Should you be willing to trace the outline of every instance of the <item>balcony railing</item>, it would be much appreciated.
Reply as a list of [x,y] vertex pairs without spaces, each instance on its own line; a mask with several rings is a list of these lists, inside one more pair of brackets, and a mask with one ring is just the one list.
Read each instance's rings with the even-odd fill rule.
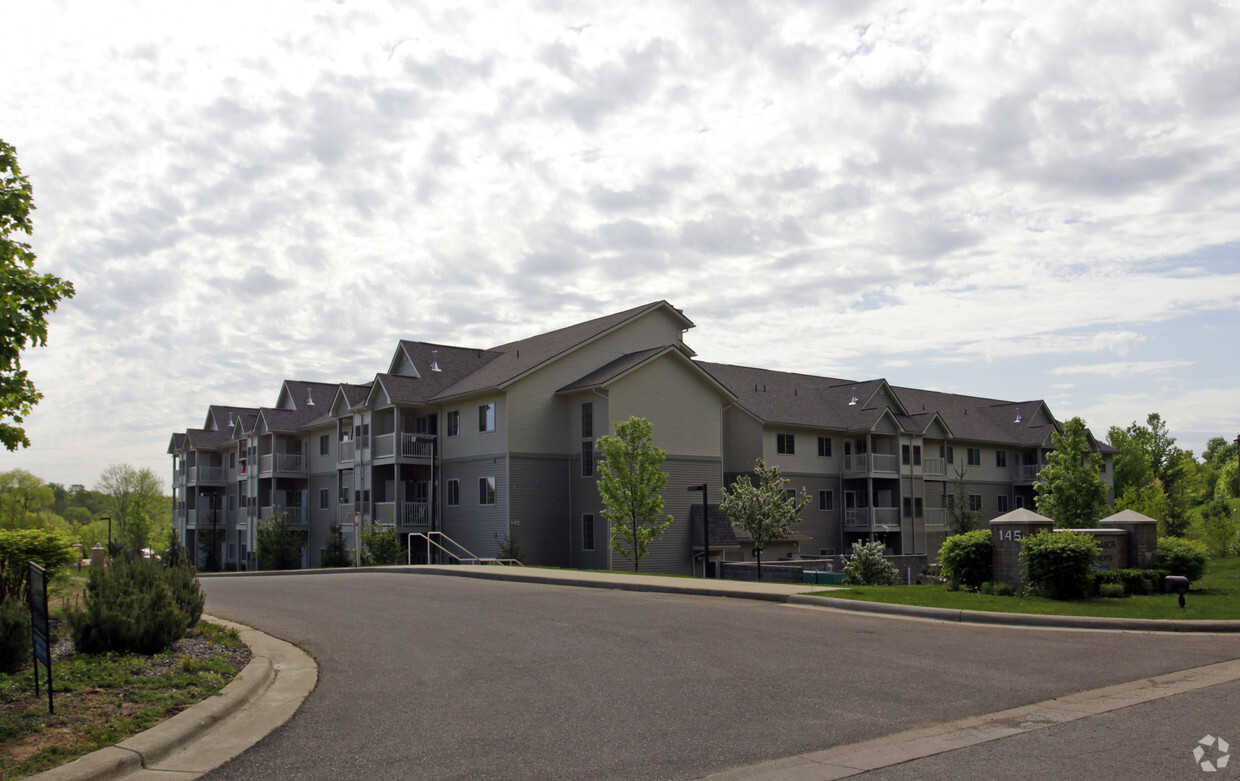
[[401,438],[401,454],[406,457],[421,458],[431,458],[434,453],[434,438],[428,435],[404,434]]
[[944,509],[940,508],[926,508],[924,511],[924,521],[926,526],[942,526],[946,525],[946,513]]
[[924,462],[924,468],[923,473],[927,476],[944,476],[946,472],[944,459],[926,459]]
[[1019,465],[1017,468],[1017,477],[1020,482],[1031,482],[1035,480],[1037,475],[1042,466],[1035,464],[1029,465]]
[[850,508],[844,511],[844,524],[845,528],[856,530],[868,530],[872,528],[887,527],[898,528],[900,523],[899,514],[899,508],[889,507]]
[[429,502],[407,502],[404,506],[402,516],[402,525],[407,526],[429,526],[430,522],[430,506]]
[[283,472],[307,472],[308,460],[305,455],[297,453],[282,453],[276,454],[275,463],[276,471]]
[[373,458],[379,458],[388,457],[394,455],[395,441],[395,433],[390,434],[378,434],[374,438]]
[[338,463],[352,463],[354,460],[354,444],[352,440],[342,440],[339,444],[339,450]]
[[395,521],[395,512],[396,502],[377,502],[374,507],[375,519],[383,525],[394,525]]
[[226,477],[226,472],[224,467],[220,466],[199,466],[195,468],[197,482],[223,482]]
[[265,521],[270,520],[276,510],[283,511],[286,521],[289,525],[301,526],[306,525],[308,518],[308,514],[305,507],[293,506],[280,506],[263,506],[259,508],[259,521]]

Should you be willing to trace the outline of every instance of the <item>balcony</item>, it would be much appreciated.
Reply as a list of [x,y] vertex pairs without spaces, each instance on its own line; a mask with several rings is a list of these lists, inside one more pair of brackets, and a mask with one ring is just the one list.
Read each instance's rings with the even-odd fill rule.
[[305,455],[294,453],[277,453],[260,455],[259,473],[260,477],[269,477],[275,474],[286,474],[305,475],[308,470],[308,460]]
[[899,468],[897,455],[892,454],[872,453],[847,455],[843,456],[843,470],[845,474],[867,474],[882,473],[897,474]]
[[844,526],[846,531],[898,530],[900,526],[899,509],[894,507],[873,507],[869,508],[862,508],[844,509]]
[[939,508],[928,508],[924,510],[924,522],[927,527],[944,527],[947,521],[945,509]]
[[402,434],[401,439],[401,455],[406,458],[415,459],[430,459],[434,457],[435,437],[429,435],[409,434]]
[[1042,465],[1034,464],[1023,464],[1015,467],[1015,480],[1019,483],[1030,483],[1034,482]]
[[379,434],[374,437],[374,444],[372,456],[375,460],[394,456],[395,449],[395,433],[388,434]]
[[407,502],[404,506],[401,518],[403,526],[429,526],[431,514],[429,502]]
[[924,464],[923,475],[929,477],[940,477],[945,476],[946,472],[945,468],[946,464],[945,459],[925,459]]
[[264,506],[259,509],[259,519],[261,523],[270,520],[277,510],[283,511],[288,525],[293,526],[305,526],[308,521],[308,513],[304,507],[292,506],[280,506]]
[[224,484],[226,478],[226,469],[222,466],[199,466],[194,468],[194,477],[191,479],[199,484],[210,483]]
[[352,440],[342,440],[339,444],[339,448],[338,463],[343,464],[352,464],[354,460],[354,444]]

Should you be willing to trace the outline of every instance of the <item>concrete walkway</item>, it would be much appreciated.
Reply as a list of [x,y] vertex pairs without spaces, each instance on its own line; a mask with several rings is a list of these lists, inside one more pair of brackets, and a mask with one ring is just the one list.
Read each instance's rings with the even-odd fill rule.
[[[236,628],[253,653],[252,661],[222,692],[143,733],[60,767],[31,777],[43,781],[105,781],[113,779],[197,778],[237,756],[290,719],[317,683],[317,665],[307,654],[292,645],[245,626],[207,616],[216,623]],[[1130,631],[1240,632],[1240,621],[1164,621],[993,613],[862,602],[806,594],[834,590],[830,587],[607,572],[492,566],[439,566],[419,565],[358,569],[227,574],[222,577],[261,577],[369,571],[390,576],[429,575],[481,578],[544,584],[764,600],[808,608],[872,612],[895,617],[1030,627]],[[1189,670],[1157,680],[1073,695],[1081,701],[1075,706],[1065,698],[1020,709],[918,730],[904,736],[890,736],[874,743],[841,747],[722,774],[721,778],[837,778],[1013,734],[1007,727],[1018,715],[1023,730],[1083,717],[1128,704],[1240,678],[1239,662],[1196,671]]]

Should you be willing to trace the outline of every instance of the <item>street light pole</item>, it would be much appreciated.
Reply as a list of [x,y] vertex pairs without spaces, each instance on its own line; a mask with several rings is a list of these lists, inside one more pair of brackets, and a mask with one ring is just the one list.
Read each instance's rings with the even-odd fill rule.
[[112,520],[111,516],[105,516],[100,519],[108,521],[108,540],[109,556],[111,555],[112,539]]
[[701,491],[703,496],[702,515],[703,539],[703,552],[702,556],[703,568],[703,578],[708,578],[707,569],[709,557],[708,485],[707,483],[700,484],[686,487],[688,491]]

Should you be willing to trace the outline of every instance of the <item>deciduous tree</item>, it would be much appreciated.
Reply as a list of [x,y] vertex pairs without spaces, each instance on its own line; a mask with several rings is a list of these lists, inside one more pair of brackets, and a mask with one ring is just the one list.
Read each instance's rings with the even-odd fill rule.
[[1038,512],[1054,519],[1057,526],[1069,528],[1091,528],[1100,519],[1107,497],[1107,487],[1100,475],[1102,456],[1090,452],[1084,420],[1077,417],[1065,422],[1063,435],[1055,431],[1052,435],[1053,450],[1048,457],[1048,463],[1039,473],[1034,487]]
[[156,521],[168,507],[168,500],[163,493],[163,481],[149,468],[135,469],[132,465],[123,463],[110,465],[102,471],[95,489],[103,495],[105,507],[113,521],[115,533],[114,539],[133,550],[148,547],[153,532],[162,540],[161,529],[155,529]]
[[21,365],[21,354],[26,348],[45,345],[47,337],[47,316],[55,311],[60,300],[74,296],[73,284],[50,274],[37,274],[34,269],[35,256],[29,244],[13,236],[32,233],[30,213],[34,209],[30,184],[18,165],[15,148],[0,139],[0,431],[0,444],[11,451],[31,444],[21,423],[42,397]]
[[810,501],[810,495],[803,490],[799,495],[788,487],[789,481],[783,477],[777,465],[768,467],[760,457],[755,463],[752,475],[743,476],[730,486],[723,488],[720,511],[731,519],[732,523],[752,535],[754,551],[757,557],[758,579],[761,580],[761,553],[771,541],[785,537],[791,533],[793,525],[801,521],[799,514]]
[[627,422],[615,424],[615,436],[607,435],[598,438],[600,457],[597,485],[604,507],[601,514],[611,523],[611,549],[626,557],[632,557],[635,571],[639,571],[640,560],[648,551],[648,544],[665,531],[672,521],[672,516],[663,514],[664,500],[660,493],[666,485],[667,475],[661,468],[667,454],[653,444],[651,423],[644,418],[631,417]]

